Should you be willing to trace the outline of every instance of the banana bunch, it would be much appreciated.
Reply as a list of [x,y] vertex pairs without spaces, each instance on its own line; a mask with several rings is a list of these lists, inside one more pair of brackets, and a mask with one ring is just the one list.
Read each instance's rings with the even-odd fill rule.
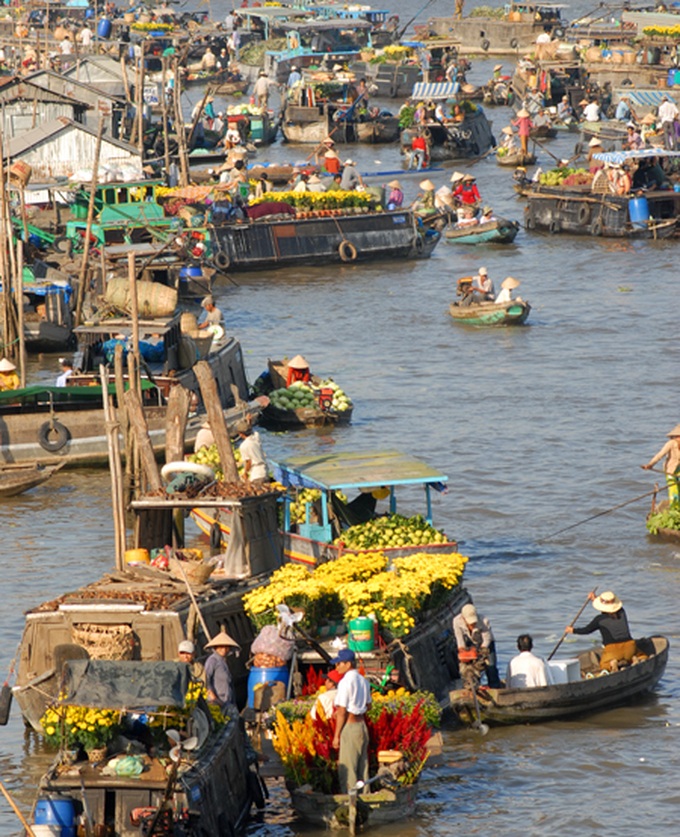
[[429,524],[421,514],[410,518],[396,514],[378,518],[349,528],[336,538],[335,543],[343,543],[346,548],[350,549],[367,550],[384,549],[415,545],[425,545],[441,543],[445,543],[449,540],[446,535]]
[[[198,452],[187,457],[190,462],[208,465],[214,470],[218,481],[224,480],[224,474],[221,463],[216,444],[211,445],[213,446],[201,448]],[[240,451],[232,441],[232,448],[234,457],[240,476],[243,472],[243,466]]]

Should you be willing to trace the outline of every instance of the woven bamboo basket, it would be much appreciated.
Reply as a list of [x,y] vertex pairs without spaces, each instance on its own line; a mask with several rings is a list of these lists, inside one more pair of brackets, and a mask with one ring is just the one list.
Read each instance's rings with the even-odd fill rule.
[[72,636],[73,642],[85,648],[92,659],[115,660],[132,660],[134,651],[134,634],[132,628],[127,625],[102,625],[87,623],[80,623],[72,627]]
[[183,570],[189,584],[193,586],[197,586],[205,583],[214,570],[214,565],[201,562],[179,561],[174,558],[170,558],[169,565],[170,575],[177,580],[183,581],[182,570]]

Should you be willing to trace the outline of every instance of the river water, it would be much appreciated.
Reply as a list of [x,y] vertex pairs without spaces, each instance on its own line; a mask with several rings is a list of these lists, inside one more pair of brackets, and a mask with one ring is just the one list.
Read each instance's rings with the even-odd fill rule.
[[[624,601],[634,635],[664,632],[674,645],[678,635],[679,555],[678,547],[649,540],[644,527],[648,496],[549,539],[557,531],[646,493],[656,477],[638,469],[664,442],[666,432],[680,420],[674,400],[679,350],[675,342],[676,244],[542,235],[521,231],[513,246],[470,248],[440,244],[430,261],[372,264],[235,275],[217,285],[215,293],[230,330],[241,339],[251,381],[265,368],[267,359],[304,352],[318,373],[332,374],[356,402],[353,425],[332,433],[262,434],[268,454],[391,447],[409,450],[450,475],[449,491],[434,500],[435,523],[454,536],[470,559],[465,581],[480,610],[491,618],[503,668],[520,632],[532,632],[538,653],[547,655],[592,588],[614,589]],[[678,794],[671,787],[680,766],[680,672],[674,652],[657,693],[644,703],[568,722],[493,730],[487,735],[445,728],[442,763],[425,770],[417,820],[396,826],[397,833],[411,837],[460,833],[521,835],[614,833],[634,837],[652,828],[660,835],[676,834]],[[24,610],[47,598],[94,579],[112,566],[112,525],[108,478],[103,470],[60,473],[50,483],[0,506],[4,551],[0,605],[0,672],[5,674],[21,634]],[[497,285],[507,274],[519,278],[533,309],[525,328],[477,330],[454,324],[447,312],[457,279],[484,264]],[[33,735],[25,732],[16,705],[8,726],[0,729],[0,777],[24,811],[29,811],[46,758]],[[523,206],[513,193],[510,174],[491,159],[472,166],[483,197],[499,215],[521,219]],[[294,821],[281,788],[274,788],[270,812],[249,828],[251,835],[317,834]],[[396,148],[352,147],[361,171],[399,169]],[[31,379],[50,380],[57,372],[56,357],[34,359]],[[0,803],[0,837],[20,833],[17,819],[3,799]],[[303,159],[310,149],[275,145],[268,157],[277,161]],[[575,137],[567,134],[548,145],[556,157],[571,156]],[[477,82],[488,79],[492,62],[477,62],[470,77]],[[564,657],[588,646],[592,639],[582,637],[564,644]],[[496,134],[507,121],[508,110],[490,110]],[[409,200],[416,195],[419,176],[402,177]],[[448,171],[430,174],[438,186],[448,181]],[[413,512],[421,510],[416,495],[409,499]]]

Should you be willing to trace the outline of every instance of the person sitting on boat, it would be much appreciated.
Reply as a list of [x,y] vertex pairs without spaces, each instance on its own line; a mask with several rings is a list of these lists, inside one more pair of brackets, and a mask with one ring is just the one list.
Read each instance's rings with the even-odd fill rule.
[[351,159],[345,160],[342,172],[341,189],[348,191],[354,190],[359,186],[364,186],[363,180],[360,174],[356,168],[356,163]]
[[518,130],[518,134],[520,139],[521,151],[524,156],[528,156],[529,152],[528,147],[528,143],[531,129],[533,125],[529,111],[525,108],[521,108],[516,114],[516,118],[512,121],[512,125],[516,126]]
[[476,216],[476,212],[473,206],[468,205],[461,207],[458,211],[458,215],[456,225],[457,228],[467,228],[480,224],[479,220]]
[[538,688],[552,685],[552,679],[549,668],[544,660],[533,653],[533,638],[528,634],[522,634],[517,639],[517,646],[519,654],[512,658],[507,667],[506,676],[506,688]]
[[493,209],[489,206],[483,207],[481,215],[479,219],[480,224],[495,222],[497,220],[493,213]]
[[202,681],[205,685],[206,679],[205,668],[203,664],[195,658],[195,644],[189,640],[182,640],[178,646],[178,661],[185,663],[189,666],[191,676],[193,680]]
[[56,387],[66,387],[68,378],[73,374],[73,365],[71,361],[66,358],[60,358],[59,361],[62,372],[58,376],[55,383]]
[[298,354],[291,359],[287,364],[287,368],[286,387],[290,387],[294,383],[298,382],[309,383],[311,379],[311,375],[309,363],[302,355]]
[[486,267],[480,267],[477,276],[474,277],[472,286],[473,294],[473,301],[478,302],[495,300],[496,295],[494,286]]
[[564,95],[557,106],[557,114],[558,118],[563,124],[568,125],[574,121],[574,112],[567,95]]
[[454,123],[461,123],[465,121],[466,117],[464,110],[459,103],[453,104],[451,118]]
[[210,448],[215,442],[215,438],[210,425],[209,421],[206,421],[201,424],[194,443],[194,453],[196,453],[203,448]]
[[446,111],[442,102],[438,102],[435,108],[434,119],[440,123],[445,124],[450,121],[450,117],[447,115]]
[[3,358],[0,361],[0,391],[17,390],[20,386],[20,380],[16,371],[16,367],[8,358]]
[[335,699],[337,695],[337,688],[343,676],[339,671],[334,669],[326,673],[326,679],[324,684],[325,690],[317,695],[316,699],[309,713],[312,720],[317,718],[319,705],[325,718],[329,720],[333,717],[335,706]]
[[335,174],[340,173],[341,167],[341,162],[339,156],[334,148],[336,142],[329,136],[322,142],[322,149],[323,153],[320,161],[318,153],[316,157],[317,163],[321,162],[323,169],[330,174]]
[[227,661],[227,657],[231,651],[240,651],[240,645],[222,629],[205,647],[213,651],[205,662],[205,679],[207,691],[208,703],[217,705],[223,710],[231,706],[235,707],[235,697],[232,676]]
[[490,688],[498,688],[501,684],[497,669],[495,641],[488,618],[478,614],[474,605],[468,602],[453,619],[453,631],[458,653],[459,661],[464,664],[474,664],[475,669],[480,673],[486,673],[487,681]]
[[201,70],[207,72],[211,72],[215,70],[217,59],[211,48],[207,47],[205,52],[202,57],[200,62]]
[[404,194],[399,180],[396,179],[389,182],[387,186],[390,190],[387,195],[387,209],[392,210],[401,208],[404,198]]
[[565,628],[565,633],[580,635],[587,635],[599,630],[601,635],[604,648],[600,660],[600,669],[608,671],[616,671],[621,663],[630,663],[637,652],[636,644],[631,635],[626,615],[621,601],[612,591],[607,591],[598,596],[591,592],[589,596],[594,608],[600,613],[587,625],[578,629],[570,625]]
[[314,192],[319,193],[327,191],[321,180],[316,174],[313,173],[309,175],[307,183],[307,187],[309,192]]
[[223,320],[223,315],[221,310],[215,306],[213,296],[209,295],[202,300],[201,305],[203,312],[199,323],[198,324],[198,329],[208,329],[217,326],[222,326]]
[[452,194],[449,188],[445,184],[436,191],[434,204],[436,209],[440,212],[449,214],[450,215],[455,215],[455,208]]
[[629,194],[632,187],[632,181],[627,165],[611,164],[608,170],[608,176],[611,186],[611,190],[615,195],[625,196]]
[[226,48],[221,48],[220,54],[217,58],[216,63],[216,69],[222,71],[226,71],[229,67],[230,61],[228,53]]
[[552,128],[552,122],[549,114],[545,108],[541,108],[538,112],[534,118],[534,127],[538,128],[543,127]]
[[225,149],[229,150],[237,147],[242,144],[242,137],[238,127],[234,124],[229,124],[225,135],[224,142]]
[[544,97],[540,90],[535,86],[527,96],[526,99],[525,107],[529,114],[533,117],[537,116],[544,107],[545,103]]
[[[673,505],[680,505],[680,423],[667,434],[669,440],[649,462],[641,466],[644,470],[651,470],[655,464],[665,457],[663,469],[666,479],[669,503]],[[1,361],[0,368],[5,361]]]
[[583,121],[590,122],[596,122],[600,121],[600,107],[598,101],[594,99],[589,102],[586,99],[583,107],[582,116]]
[[333,175],[331,182],[326,184],[326,191],[338,191],[342,190],[342,177],[340,173],[337,173]]
[[470,174],[465,174],[460,183],[453,192],[454,198],[460,203],[466,205],[476,205],[481,203],[481,197],[476,182],[476,178]]
[[631,109],[629,104],[630,100],[628,96],[623,96],[616,107],[615,118],[618,121],[627,123],[632,117]]
[[355,788],[359,780],[367,782],[369,777],[368,750],[369,737],[364,715],[371,704],[371,694],[369,682],[357,671],[355,653],[350,648],[340,650],[337,656],[331,661],[343,678],[339,682],[334,704],[336,714],[335,730],[332,747],[339,750],[338,763],[338,772],[341,794]]
[[501,290],[495,299],[495,303],[508,303],[512,301],[512,290],[516,289],[521,283],[513,277],[506,277],[501,284]]
[[212,123],[212,130],[221,137],[225,127],[224,116],[224,112],[220,111],[216,115]]
[[250,420],[244,419],[236,423],[236,430],[241,440],[240,450],[244,471],[244,480],[255,486],[261,486],[268,482],[268,467],[259,432],[253,430]]
[[260,198],[264,195],[273,191],[274,189],[274,184],[266,178],[266,173],[262,173],[258,179],[255,186],[255,197]]
[[233,167],[227,168],[229,165],[229,160],[217,170],[220,174],[220,187],[221,191],[230,192],[238,192],[240,184],[248,182],[244,159],[240,158],[233,163]]
[[623,143],[624,149],[633,150],[638,150],[644,147],[644,142],[637,130],[637,126],[632,122],[627,123],[627,135]]
[[595,158],[595,155],[604,153],[602,142],[598,137],[592,137],[588,144],[589,149],[587,157],[587,163],[591,174],[595,174],[599,170],[604,168],[604,162]]
[[508,153],[512,153],[516,152],[518,148],[514,132],[511,126],[506,126],[501,130],[502,138],[500,148],[506,149]]
[[301,171],[296,184],[293,190],[296,193],[303,193],[309,191],[308,187],[308,183],[310,175],[308,171]]
[[419,183],[419,187],[422,191],[412,205],[413,210],[425,214],[430,214],[435,212],[435,185],[431,180],[427,179]]

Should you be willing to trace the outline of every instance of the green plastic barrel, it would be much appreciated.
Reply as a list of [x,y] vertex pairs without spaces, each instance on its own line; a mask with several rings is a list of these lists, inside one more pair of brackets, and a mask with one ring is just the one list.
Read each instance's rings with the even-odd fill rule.
[[362,652],[372,651],[374,647],[374,624],[373,620],[367,617],[358,617],[349,621],[348,626],[348,644],[351,650]]

